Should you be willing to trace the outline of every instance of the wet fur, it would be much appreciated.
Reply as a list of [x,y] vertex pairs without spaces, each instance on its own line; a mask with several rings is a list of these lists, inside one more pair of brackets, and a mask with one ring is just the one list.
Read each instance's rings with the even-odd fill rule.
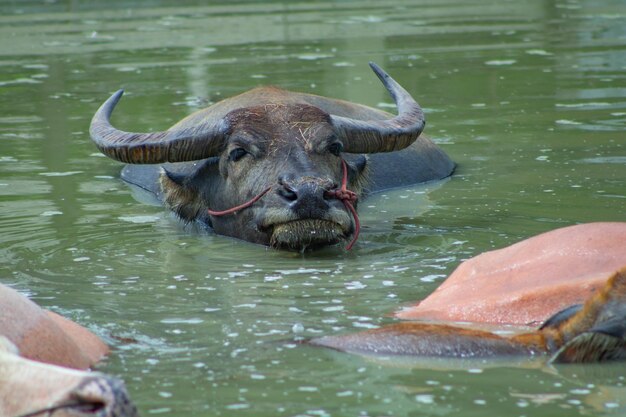
[[[328,114],[308,105],[269,105],[235,110],[227,115],[228,124],[233,128],[227,133],[233,137],[232,144],[227,143],[221,157],[206,163],[188,176],[171,173],[163,169],[158,180],[165,205],[185,222],[200,220],[211,222],[206,210],[213,208],[230,207],[240,204],[248,193],[252,195],[267,187],[278,187],[278,180],[270,180],[286,173],[295,176],[291,185],[309,184],[324,188],[328,188],[341,183],[341,170],[336,178],[326,177],[318,171],[312,158],[335,158],[339,169],[339,158],[326,152],[326,147],[334,136],[330,127]],[[332,208],[320,218],[301,218],[285,208],[269,207],[265,215],[272,223],[269,240],[269,246],[298,250],[305,248],[314,248],[338,242],[349,237],[351,231],[345,230],[331,218],[338,215],[344,223],[350,223],[350,215],[338,212],[336,208]],[[250,161],[245,161],[234,167],[228,157],[229,147],[246,143],[255,160],[276,160],[277,171],[262,175],[246,174]],[[369,169],[366,156],[345,154],[348,167],[348,189],[361,196],[369,181]],[[207,190],[219,182],[226,185],[227,181],[232,182],[240,197],[231,190],[224,189],[220,192]],[[306,164],[310,174],[299,176],[298,162]],[[293,149],[296,154],[283,155],[286,149]],[[261,199],[256,207],[263,207],[265,201]],[[224,201],[224,195],[231,196],[232,201]],[[252,225],[243,224],[236,227],[243,229]]]
[[183,180],[180,183],[173,179],[173,176],[164,169],[162,169],[159,179],[161,190],[163,194],[165,206],[176,214],[184,222],[188,223],[198,218],[202,213],[206,211],[208,207],[202,201],[197,190]]

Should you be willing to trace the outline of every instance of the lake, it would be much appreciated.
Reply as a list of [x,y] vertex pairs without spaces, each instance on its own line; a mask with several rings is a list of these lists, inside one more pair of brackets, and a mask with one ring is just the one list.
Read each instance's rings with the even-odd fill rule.
[[[470,0],[290,2],[112,1],[0,1],[0,279],[43,306],[79,322],[105,339],[115,350],[98,370],[123,377],[142,415],[200,416],[605,416],[626,414],[626,364],[545,367],[540,361],[408,361],[360,357],[299,344],[305,338],[360,331],[396,321],[391,313],[430,294],[462,260],[551,229],[584,222],[626,220],[626,10],[622,2],[609,0],[557,0],[507,1]],[[413,95],[426,110],[426,133],[459,164],[455,175],[448,180],[381,193],[361,202],[362,237],[349,253],[340,246],[303,254],[278,251],[220,236],[188,230],[161,207],[144,203],[118,176],[122,165],[101,155],[89,139],[88,126],[94,112],[113,90],[127,90],[112,119],[118,128],[136,131],[163,130],[198,108],[263,84],[339,98],[394,112],[393,102],[366,63],[376,61]]]

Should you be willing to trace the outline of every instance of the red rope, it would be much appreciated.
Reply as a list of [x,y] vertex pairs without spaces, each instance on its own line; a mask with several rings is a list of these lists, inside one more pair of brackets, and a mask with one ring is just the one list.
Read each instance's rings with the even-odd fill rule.
[[231,214],[251,206],[256,202],[268,192],[270,191],[272,187],[269,187],[263,191],[259,194],[247,202],[232,208],[222,211],[215,211],[208,209],[208,214],[215,216],[221,216]]
[[[346,250],[350,250],[353,246],[358,238],[360,231],[360,222],[356,210],[352,204],[355,204],[358,198],[357,194],[347,189],[347,164],[343,159],[341,160],[343,173],[341,187],[340,189],[327,190],[324,196],[331,198],[335,198],[342,201],[347,210],[352,214],[355,224],[354,236],[350,243],[346,246]],[[232,214],[249,207],[255,203],[266,194],[270,191],[272,187],[269,187],[250,200],[238,206],[222,211],[214,211],[210,209],[207,210],[209,215],[216,216],[220,216]]]
[[341,187],[340,189],[329,190],[324,194],[328,197],[335,198],[341,200],[344,205],[354,218],[355,226],[354,236],[350,243],[346,246],[346,250],[350,250],[353,246],[358,238],[360,231],[360,222],[356,210],[352,204],[355,204],[358,198],[357,194],[347,189],[347,165],[343,159],[341,160],[343,172]]

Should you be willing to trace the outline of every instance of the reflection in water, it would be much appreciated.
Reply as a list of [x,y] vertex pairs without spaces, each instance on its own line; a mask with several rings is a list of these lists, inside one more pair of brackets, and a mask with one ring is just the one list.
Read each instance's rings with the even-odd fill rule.
[[[101,369],[124,377],[143,414],[291,416],[402,415],[536,415],[542,417],[623,413],[624,364],[610,366],[613,375],[590,374],[592,368],[531,369],[511,363],[490,367],[485,364],[454,371],[392,365],[298,345],[300,338],[355,331],[387,324],[391,312],[428,294],[463,259],[549,229],[580,222],[626,220],[623,131],[626,123],[624,85],[626,17],[615,1],[594,0],[515,2],[397,1],[393,3],[296,2],[199,5],[194,1],[115,2],[0,3],[0,157],[0,279],[32,295],[35,300],[82,323],[107,339],[117,350]],[[185,228],[160,207],[137,202],[119,178],[120,165],[101,157],[88,139],[89,119],[102,99],[122,86],[128,94],[113,123],[136,131],[163,130],[195,109],[264,83],[394,110],[369,72],[367,60],[379,62],[427,108],[427,132],[460,164],[456,175],[447,182],[391,192],[364,201],[361,207],[364,230],[353,253],[337,248],[306,254],[285,253]]]

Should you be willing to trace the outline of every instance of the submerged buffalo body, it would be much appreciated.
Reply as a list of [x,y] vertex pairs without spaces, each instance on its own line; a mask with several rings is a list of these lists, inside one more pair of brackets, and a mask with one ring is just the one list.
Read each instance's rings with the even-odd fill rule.
[[137,409],[129,398],[125,387],[122,381],[102,374],[75,370],[26,359],[19,356],[18,349],[4,336],[0,334],[0,416],[28,417],[41,416],[68,417],[137,417]]
[[131,133],[118,130],[109,123],[110,115],[122,94],[121,89],[102,105],[93,118],[90,133],[98,148],[109,157],[127,163],[122,175],[125,180],[155,193],[162,202],[186,222],[199,221],[210,226],[218,233],[257,243],[298,250],[334,244],[354,235],[357,218],[353,205],[367,192],[444,178],[452,173],[454,164],[445,153],[428,139],[420,136],[425,124],[422,109],[409,94],[377,65],[370,65],[396,102],[398,112],[396,116],[365,106],[303,93],[295,93],[272,87],[261,87],[223,101],[189,116],[165,131],[149,133]]

